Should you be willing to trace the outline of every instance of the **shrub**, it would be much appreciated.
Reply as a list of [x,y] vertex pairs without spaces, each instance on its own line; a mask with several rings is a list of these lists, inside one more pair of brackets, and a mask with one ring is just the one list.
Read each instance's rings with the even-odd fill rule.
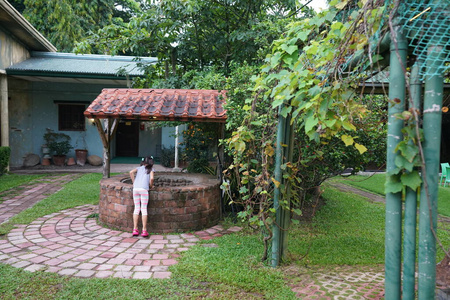
[[191,123],[185,131],[183,131],[183,142],[181,143],[184,147],[183,155],[189,163],[187,169],[191,173],[210,173],[209,166],[209,160],[214,157],[218,130],[217,124],[205,123],[202,124],[198,123]]
[[172,164],[173,160],[174,162],[175,152],[175,147],[173,146],[169,147],[171,148],[162,147],[161,152],[161,164],[165,167],[169,167],[167,168],[173,167]]
[[3,146],[1,147],[0,148],[0,175],[2,175],[5,173],[6,173],[10,158],[10,153],[11,151],[9,147]]

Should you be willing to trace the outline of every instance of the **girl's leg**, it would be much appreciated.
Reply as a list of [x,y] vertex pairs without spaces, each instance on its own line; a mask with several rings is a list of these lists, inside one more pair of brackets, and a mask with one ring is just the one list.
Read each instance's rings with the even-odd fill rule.
[[133,229],[136,230],[138,229],[138,223],[139,215],[137,214],[133,214]]
[[147,191],[146,191],[141,194],[141,209],[142,215],[143,231],[147,231],[147,227],[148,211],[147,212],[148,200],[149,196]]
[[140,195],[139,191],[133,191],[134,210],[133,215],[133,229],[136,230],[138,229],[138,222],[140,210],[141,195]]
[[147,222],[148,216],[146,215],[142,215],[143,231],[147,231]]

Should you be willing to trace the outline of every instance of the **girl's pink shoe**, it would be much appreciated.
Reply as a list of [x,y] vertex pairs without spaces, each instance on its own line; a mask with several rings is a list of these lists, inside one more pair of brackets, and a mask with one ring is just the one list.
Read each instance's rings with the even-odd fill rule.
[[147,231],[145,230],[143,230],[141,234],[142,237],[148,237],[149,235]]
[[138,229],[134,229],[132,233],[133,236],[138,236],[139,234],[139,233]]

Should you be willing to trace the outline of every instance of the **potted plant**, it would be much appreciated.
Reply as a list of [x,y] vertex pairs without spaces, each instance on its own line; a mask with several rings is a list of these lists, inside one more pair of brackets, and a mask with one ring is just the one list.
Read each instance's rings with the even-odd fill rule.
[[52,158],[54,164],[60,166],[64,165],[67,153],[73,148],[70,143],[71,137],[63,133],[57,133],[47,127],[47,131],[44,135],[44,139],[46,142],[46,144],[50,150],[50,152],[53,156]]

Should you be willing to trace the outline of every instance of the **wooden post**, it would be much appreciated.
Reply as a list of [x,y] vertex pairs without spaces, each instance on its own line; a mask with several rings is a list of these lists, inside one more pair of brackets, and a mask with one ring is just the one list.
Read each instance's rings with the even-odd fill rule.
[[110,145],[112,137],[115,135],[118,125],[118,121],[116,118],[113,122],[111,118],[107,118],[105,124],[106,129],[104,129],[99,119],[94,119],[96,126],[102,141],[103,147],[103,178],[110,178]]

